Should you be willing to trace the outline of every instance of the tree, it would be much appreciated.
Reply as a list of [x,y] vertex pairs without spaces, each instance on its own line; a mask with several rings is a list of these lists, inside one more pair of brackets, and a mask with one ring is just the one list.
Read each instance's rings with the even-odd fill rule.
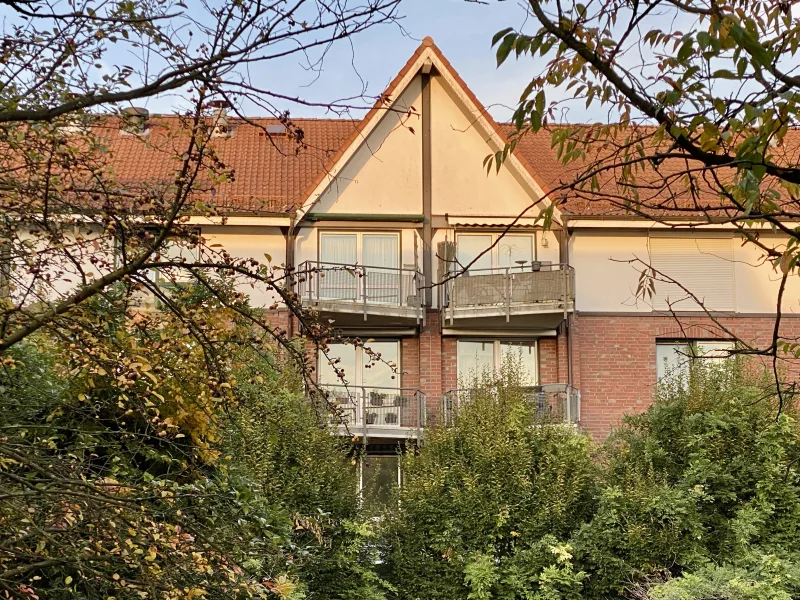
[[108,339],[98,346],[114,355],[86,363],[83,349],[41,331],[9,350],[14,359],[0,373],[0,597],[41,598],[225,598],[273,596],[279,598],[380,597],[381,586],[364,557],[369,530],[358,510],[356,477],[348,442],[329,433],[304,395],[302,372],[281,362],[290,359],[239,342],[250,323],[218,302],[207,290],[197,289],[176,298],[201,321],[225,323],[225,335],[213,340],[227,358],[227,382],[211,381],[203,347],[182,332],[184,324],[173,312],[154,311],[132,324],[121,315],[112,320],[96,298],[83,303],[82,310],[95,310],[106,322]]
[[[288,341],[287,332],[271,325],[263,314],[251,308],[233,287],[217,287],[220,276],[273,293],[324,349],[328,331],[302,308],[291,290],[298,273],[268,260],[242,260],[207,242],[189,221],[192,216],[216,217],[225,222],[227,191],[236,175],[215,149],[215,138],[229,134],[226,110],[257,109],[280,120],[291,143],[283,151],[290,153],[310,148],[301,128],[293,124],[287,107],[310,102],[261,85],[248,74],[284,57],[299,56],[321,61],[330,45],[378,24],[393,22],[399,0],[330,3],[317,0],[196,3],[190,9],[181,2],[84,1],[75,3],[32,0],[7,3],[0,81],[0,220],[0,354],[44,328],[85,348],[97,324],[82,320],[78,306],[120,284],[128,290],[105,308],[133,316],[143,291],[154,296],[164,307],[179,314],[194,340],[215,354],[202,325],[171,299],[167,284],[194,282],[216,295],[219,302],[249,319],[255,331],[252,342],[278,344],[303,367],[306,356]],[[159,152],[169,167],[147,180],[118,176],[109,132],[119,131]],[[143,114],[130,103],[170,93],[177,113],[159,122],[163,132],[156,141],[143,126]],[[338,112],[361,107],[359,101],[324,104]],[[267,126],[245,119],[275,143]],[[110,69],[104,65],[125,62]]]
[[[535,31],[506,28],[494,35],[498,65],[513,55],[547,62],[524,89],[513,117],[516,130],[505,152],[499,152],[492,162],[499,164],[526,135],[549,135],[565,168],[560,181],[549,193],[555,207],[565,200],[601,204],[605,211],[642,217],[677,228],[727,223],[779,270],[782,277],[777,300],[777,318],[771,343],[755,348],[745,339],[740,352],[770,356],[774,364],[783,352],[798,356],[798,344],[780,334],[781,302],[788,277],[797,272],[800,240],[792,222],[800,216],[800,168],[797,160],[800,77],[797,70],[800,32],[795,9],[790,2],[693,0],[612,0],[601,2],[555,2],[532,0],[525,4]],[[570,106],[582,105],[608,114],[605,124],[573,125],[559,122]],[[680,284],[643,262],[640,295],[652,293],[653,285]],[[777,244],[759,236],[764,231],[785,235],[785,243]],[[723,324],[717,323],[723,333],[736,338]]]

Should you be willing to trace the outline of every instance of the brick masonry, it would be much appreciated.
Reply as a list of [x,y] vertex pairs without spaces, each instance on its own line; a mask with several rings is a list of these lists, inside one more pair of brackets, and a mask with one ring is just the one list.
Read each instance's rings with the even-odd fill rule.
[[[619,424],[624,414],[640,412],[649,407],[657,379],[656,340],[729,339],[731,333],[737,338],[762,348],[769,345],[775,324],[775,318],[740,316],[717,319],[719,326],[709,318],[639,315],[595,315],[582,314],[574,316],[572,333],[573,347],[574,383],[581,391],[581,426],[598,439],[603,439]],[[800,337],[800,317],[786,317],[782,319],[781,335],[788,339]],[[781,368],[792,374],[800,372],[800,362],[794,359],[782,359]],[[722,328],[729,329],[729,335]]]
[[[624,415],[644,411],[650,405],[656,382],[656,340],[676,340],[729,339],[730,335],[720,328],[727,328],[734,336],[762,348],[769,344],[775,323],[774,316],[743,316],[719,318],[717,325],[710,318],[620,314],[574,314],[571,319],[571,334],[568,339],[566,328],[560,327],[558,337],[540,337],[538,347],[540,384],[569,382],[570,344],[572,359],[572,383],[581,393],[581,427],[598,440],[604,439],[621,421]],[[457,358],[457,337],[441,336],[438,312],[428,312],[423,330],[416,336],[401,338],[401,386],[411,388],[418,388],[426,394],[430,426],[438,421],[442,394],[458,387]],[[800,317],[783,316],[781,334],[786,339],[800,339]],[[800,360],[782,359],[781,368],[800,375]],[[285,320],[276,315],[275,326],[284,325]],[[309,345],[308,350],[313,355],[313,347]]]

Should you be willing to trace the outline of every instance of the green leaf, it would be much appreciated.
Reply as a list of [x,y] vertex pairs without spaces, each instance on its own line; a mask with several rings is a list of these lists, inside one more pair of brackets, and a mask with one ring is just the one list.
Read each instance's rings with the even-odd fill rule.
[[508,34],[513,31],[513,27],[507,27],[498,32],[494,35],[492,39],[491,46],[494,47],[500,39]]
[[496,56],[497,58],[497,65],[498,67],[503,64],[510,52],[513,47],[515,39],[517,37],[515,33],[508,33],[504,38],[497,50]]

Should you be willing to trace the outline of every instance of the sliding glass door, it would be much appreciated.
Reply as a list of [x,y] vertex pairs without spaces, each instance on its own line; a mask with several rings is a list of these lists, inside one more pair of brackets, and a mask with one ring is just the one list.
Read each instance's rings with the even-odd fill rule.
[[396,341],[373,341],[368,344],[368,350],[355,347],[349,344],[331,344],[328,353],[330,360],[340,360],[335,366],[342,371],[347,385],[337,376],[334,367],[328,364],[328,358],[320,356],[319,375],[320,383],[331,391],[331,396],[343,402],[343,408],[350,416],[348,420],[359,424],[389,426],[397,426],[401,424],[401,412],[403,401],[400,391],[400,344]]
[[399,233],[326,233],[320,235],[320,261],[325,276],[319,280],[320,297],[324,299],[362,301],[378,304],[398,305],[402,302],[401,294],[402,286],[400,266]]

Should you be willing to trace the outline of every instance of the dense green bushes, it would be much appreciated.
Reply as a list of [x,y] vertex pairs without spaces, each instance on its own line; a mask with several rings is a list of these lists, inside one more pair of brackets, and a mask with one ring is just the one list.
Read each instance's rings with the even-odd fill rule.
[[468,406],[460,412],[454,427],[432,431],[418,454],[404,457],[404,485],[399,496],[399,510],[386,517],[386,558],[390,569],[388,577],[399,590],[400,598],[523,598],[530,590],[554,588],[566,591],[580,588],[581,575],[573,572],[565,558],[570,550],[557,540],[567,540],[579,524],[589,519],[595,507],[596,469],[589,456],[589,440],[562,427],[535,423],[534,408],[526,401],[512,377],[506,376],[495,382],[481,381]]
[[241,348],[229,355],[227,386],[212,381],[200,347],[179,336],[181,323],[168,322],[138,330],[110,328],[105,361],[86,361],[71,348],[43,336],[16,348],[0,380],[0,588],[22,598],[229,598],[251,594],[287,599],[390,600],[594,600],[629,597],[645,600],[780,600],[800,595],[800,435],[791,401],[780,411],[767,382],[754,381],[735,363],[723,368],[693,370],[690,382],[665,384],[647,413],[632,417],[600,448],[577,430],[541,419],[509,366],[499,375],[476,381],[470,401],[457,412],[454,426],[429,430],[421,449],[402,458],[404,484],[380,518],[366,517],[358,501],[356,461],[350,441],[330,436],[319,413],[303,398],[301,382],[272,355]]
[[[611,598],[634,593],[661,599],[714,597],[724,599],[772,597],[772,591],[791,594],[796,589],[800,546],[800,437],[791,405],[780,413],[767,385],[749,378],[736,363],[726,368],[697,369],[688,385],[678,381],[662,387],[648,413],[630,417],[602,448],[594,450],[583,435],[559,425],[535,424],[530,409],[513,383],[503,380],[482,385],[473,403],[464,408],[454,428],[432,432],[419,454],[405,459],[405,487],[399,494],[399,509],[386,523],[387,576],[399,590],[399,598]],[[718,595],[682,595],[699,581]]]

